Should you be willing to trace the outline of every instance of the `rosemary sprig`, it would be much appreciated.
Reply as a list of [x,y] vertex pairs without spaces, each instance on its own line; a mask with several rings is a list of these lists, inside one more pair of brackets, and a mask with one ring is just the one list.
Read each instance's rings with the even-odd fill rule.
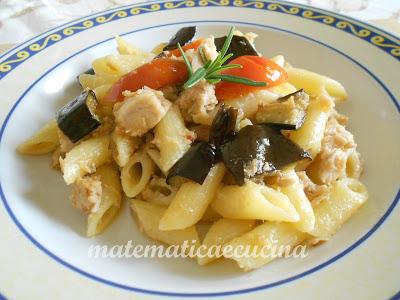
[[228,50],[233,37],[234,27],[231,27],[227,37],[221,50],[218,55],[213,61],[207,60],[202,47],[199,48],[199,52],[205,66],[199,68],[193,73],[193,68],[190,62],[182,48],[178,42],[178,48],[186,65],[188,69],[189,77],[183,86],[185,88],[189,88],[195,85],[204,78],[206,80],[210,83],[215,84],[221,81],[225,81],[243,84],[245,85],[262,87],[260,86],[265,86],[268,84],[266,82],[258,81],[254,81],[248,78],[230,75],[224,75],[220,74],[221,71],[229,69],[238,68],[242,68],[242,65],[238,64],[223,65],[227,60],[233,56],[233,53],[225,54]]

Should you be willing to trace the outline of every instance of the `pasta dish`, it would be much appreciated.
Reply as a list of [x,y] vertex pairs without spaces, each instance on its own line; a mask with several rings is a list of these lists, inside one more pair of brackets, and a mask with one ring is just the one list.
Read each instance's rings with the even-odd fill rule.
[[[291,248],[299,245],[314,246],[331,238],[368,198],[368,192],[360,180],[362,165],[353,135],[346,129],[347,117],[337,112],[335,107],[348,98],[344,87],[336,80],[292,65],[281,55],[268,59],[256,50],[254,33],[243,33],[232,28],[225,37],[196,37],[197,27],[186,27],[180,29],[168,42],[158,45],[150,52],[143,51],[120,37],[116,37],[118,53],[95,59],[91,69],[77,76],[83,92],[58,111],[54,119],[17,148],[19,153],[30,155],[52,154],[52,167],[60,171],[66,184],[71,186],[71,204],[87,217],[86,235],[90,237],[100,234],[115,220],[123,202],[128,202],[140,230],[154,240],[170,245],[181,245],[186,241],[194,241],[196,247],[207,249],[217,245],[223,248],[242,245],[251,247],[274,244]],[[274,259],[264,255],[248,257],[230,256],[244,271],[259,268]],[[221,258],[216,255],[196,258],[201,266]]]

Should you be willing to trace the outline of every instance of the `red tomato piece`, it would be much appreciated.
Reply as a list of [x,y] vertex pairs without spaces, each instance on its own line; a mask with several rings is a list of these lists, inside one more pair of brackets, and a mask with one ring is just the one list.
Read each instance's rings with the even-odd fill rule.
[[[201,46],[204,40],[202,39],[198,39],[182,47],[182,49],[185,53],[188,50],[192,49],[195,51]],[[178,57],[182,56],[179,50],[179,49],[176,49],[166,52],[166,54],[169,57],[173,56]]]
[[229,62],[229,64],[238,64],[242,65],[242,68],[227,69],[221,72],[221,74],[238,76],[250,79],[254,81],[262,81],[267,83],[267,86],[259,87],[250,86],[242,84],[223,81],[216,85],[216,95],[219,100],[227,100],[240,97],[255,91],[269,88],[286,82],[288,78],[286,71],[281,67],[271,60],[258,56],[241,56]]
[[105,102],[110,102],[121,101],[123,98],[122,92],[128,90],[134,92],[146,86],[154,89],[158,89],[171,84],[182,84],[187,80],[188,74],[187,67],[184,62],[167,58],[159,58],[141,66],[123,76],[110,88],[105,97]]

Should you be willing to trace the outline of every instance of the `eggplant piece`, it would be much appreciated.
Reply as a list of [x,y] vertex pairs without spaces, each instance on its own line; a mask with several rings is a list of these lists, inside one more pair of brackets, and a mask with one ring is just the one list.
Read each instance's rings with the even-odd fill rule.
[[100,118],[94,113],[98,104],[95,94],[92,90],[87,90],[78,95],[74,100],[67,104],[58,111],[56,115],[57,124],[61,131],[74,143],[87,135],[101,125]]
[[226,107],[222,105],[215,116],[210,128],[209,141],[212,144],[217,148],[224,143],[230,139],[235,135],[235,127],[237,118],[238,110],[232,107]]
[[200,184],[203,183],[210,170],[215,163],[215,147],[207,142],[200,141],[194,143],[181,159],[177,161],[170,171],[168,175],[166,180],[169,185],[171,179],[177,177],[183,177],[194,181]]
[[309,103],[309,95],[301,89],[295,92],[278,99],[276,102],[268,103],[260,107],[256,114],[255,119],[258,124],[266,124],[278,129],[283,130],[296,130],[300,128],[304,122],[305,117],[307,108]]
[[172,50],[177,48],[178,43],[182,46],[183,46],[191,41],[195,35],[197,30],[197,26],[193,26],[189,27],[184,27],[179,30],[176,33],[169,41],[167,45],[163,48],[163,51],[167,51]]
[[279,131],[266,125],[248,125],[239,131],[232,140],[231,140],[220,146],[221,155],[226,167],[234,177],[237,184],[242,186],[245,182],[245,180],[266,172],[271,172],[289,164],[304,159],[311,159],[310,154],[306,151],[280,133]]
[[297,130],[300,126],[296,125],[298,124],[293,124],[277,123],[273,123],[269,122],[265,123],[262,122],[260,123],[271,127],[277,130]]
[[82,74],[86,74],[95,75],[94,69],[92,68],[89,69],[82,73]]
[[[225,64],[234,59],[241,56],[246,55],[259,56],[258,52],[256,50],[252,44],[243,36],[241,36],[233,35],[231,43],[227,51],[228,54],[232,52],[233,55]],[[228,36],[224,36],[224,37],[215,38],[214,42],[218,51],[221,51],[227,37]]]

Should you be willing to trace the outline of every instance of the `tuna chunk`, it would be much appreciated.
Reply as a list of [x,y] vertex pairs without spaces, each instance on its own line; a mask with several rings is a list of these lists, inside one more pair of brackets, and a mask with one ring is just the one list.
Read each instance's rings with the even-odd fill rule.
[[176,102],[180,109],[185,121],[199,123],[203,123],[202,119],[203,120],[209,118],[209,113],[215,108],[218,103],[215,94],[215,87],[211,84],[204,80],[203,80],[191,88],[185,90],[181,93]]
[[[215,59],[218,55],[217,49],[214,42],[214,37],[212,36],[209,38],[203,39],[203,43],[201,45],[204,54],[206,59],[211,61]],[[193,70],[193,71],[197,71],[196,70],[204,65],[204,63],[200,54],[198,50],[196,52],[192,49],[189,50],[185,52],[187,56],[191,62]]]
[[327,184],[346,176],[346,165],[348,157],[351,152],[358,154],[355,150],[356,146],[353,136],[341,123],[340,125],[334,114],[329,119],[327,123],[323,139],[321,145],[321,150],[320,152],[309,167],[311,179],[316,183]]
[[117,103],[114,108],[115,123],[117,127],[126,133],[134,137],[142,135],[157,125],[167,112],[171,105],[171,103],[164,97],[162,92],[145,87],[133,93],[124,93],[126,99],[121,103]]
[[102,194],[102,188],[100,178],[100,176],[96,175],[90,175],[79,179],[74,183],[73,187],[73,191],[71,196],[72,204],[75,207],[83,211],[86,215],[93,213],[97,211],[100,205]]
[[301,172],[297,172],[297,174],[300,180],[304,187],[304,191],[307,197],[312,203],[313,205],[317,205],[320,201],[327,200],[329,196],[330,191],[327,185],[319,185],[314,183],[307,175],[305,171],[299,171]]

